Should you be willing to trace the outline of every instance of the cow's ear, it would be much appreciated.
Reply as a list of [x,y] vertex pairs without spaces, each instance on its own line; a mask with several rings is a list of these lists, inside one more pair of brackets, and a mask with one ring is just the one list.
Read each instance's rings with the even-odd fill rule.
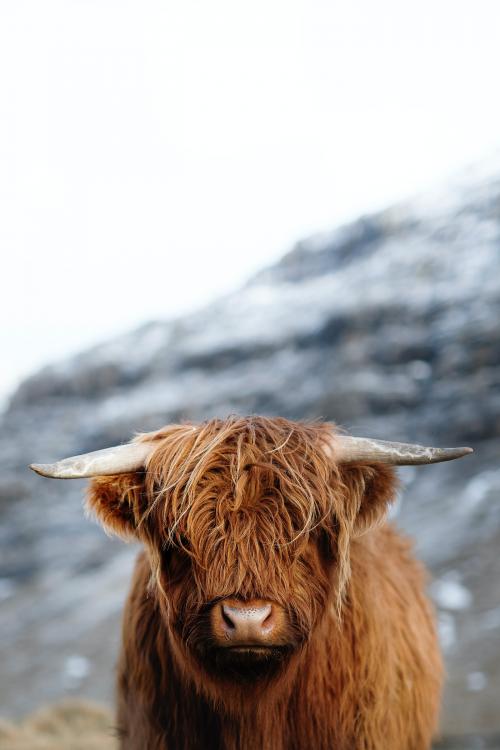
[[390,504],[395,500],[398,484],[396,473],[393,467],[381,464],[366,465],[344,466],[341,474],[346,496],[345,501],[350,507],[352,514],[351,518],[353,535],[358,537],[384,520]]
[[116,476],[100,477],[93,479],[88,486],[86,506],[87,512],[98,520],[106,532],[129,540],[135,537],[137,527],[145,508],[144,500],[145,496],[143,477],[137,473],[130,473]]

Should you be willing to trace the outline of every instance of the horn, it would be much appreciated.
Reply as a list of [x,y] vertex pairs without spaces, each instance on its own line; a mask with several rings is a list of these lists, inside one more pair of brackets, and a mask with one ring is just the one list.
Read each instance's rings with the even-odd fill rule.
[[327,452],[339,463],[351,463],[355,462],[368,463],[382,463],[392,465],[416,465],[437,463],[456,459],[472,453],[473,449],[469,447],[445,448],[426,447],[420,445],[338,435],[334,435],[328,443]]
[[52,464],[31,464],[29,468],[45,477],[61,479],[72,479],[121,474],[137,471],[143,469],[152,450],[151,443],[143,442],[136,442],[128,444],[117,446],[67,458]]

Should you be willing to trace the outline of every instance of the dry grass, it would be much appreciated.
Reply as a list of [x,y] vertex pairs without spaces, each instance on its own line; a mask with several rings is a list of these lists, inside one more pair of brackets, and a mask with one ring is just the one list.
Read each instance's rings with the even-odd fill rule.
[[96,704],[80,701],[70,701],[41,709],[17,723],[0,720],[0,750],[117,750],[118,746],[115,734],[112,714],[106,709]]

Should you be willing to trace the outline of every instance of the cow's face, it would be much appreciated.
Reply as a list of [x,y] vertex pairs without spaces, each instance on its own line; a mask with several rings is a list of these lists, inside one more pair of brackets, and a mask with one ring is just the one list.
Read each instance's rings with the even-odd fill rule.
[[158,583],[165,605],[164,612],[172,632],[182,650],[189,650],[204,668],[221,677],[250,680],[273,674],[285,665],[289,657],[305,645],[316,628],[329,603],[334,602],[334,578],[333,528],[326,531],[321,528],[306,532],[291,524],[285,536],[283,525],[290,523],[290,509],[277,498],[262,496],[258,507],[242,507],[237,510],[222,510],[215,498],[205,498],[204,507],[196,510],[198,522],[206,513],[206,522],[213,530],[206,539],[182,526],[175,538],[155,547],[153,555],[159,554]]
[[340,605],[342,591],[349,574],[349,541],[381,516],[394,489],[392,470],[365,466],[339,469],[323,451],[324,427],[304,426],[282,420],[256,419],[209,423],[198,428],[179,427],[157,435],[158,444],[145,474],[94,480],[88,499],[93,510],[112,530],[136,535],[145,543],[151,561],[152,581],[177,657],[216,680],[245,682],[268,679],[283,672],[291,662],[297,662],[327,613],[334,614]]

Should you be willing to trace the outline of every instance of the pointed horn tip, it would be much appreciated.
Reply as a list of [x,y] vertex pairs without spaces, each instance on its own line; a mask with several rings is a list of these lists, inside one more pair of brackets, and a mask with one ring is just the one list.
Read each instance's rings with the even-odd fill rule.
[[67,468],[63,471],[62,467],[57,464],[30,464],[29,468],[42,477],[54,479],[72,479],[85,478],[81,474],[73,472],[69,472]]
[[53,475],[49,471],[51,465],[37,464],[30,464],[28,468],[36,473],[41,476],[50,478]]
[[455,448],[447,448],[439,450],[439,448],[435,459],[430,461],[432,463],[437,463],[441,461],[456,460],[471,454],[475,451],[470,447],[457,447]]

